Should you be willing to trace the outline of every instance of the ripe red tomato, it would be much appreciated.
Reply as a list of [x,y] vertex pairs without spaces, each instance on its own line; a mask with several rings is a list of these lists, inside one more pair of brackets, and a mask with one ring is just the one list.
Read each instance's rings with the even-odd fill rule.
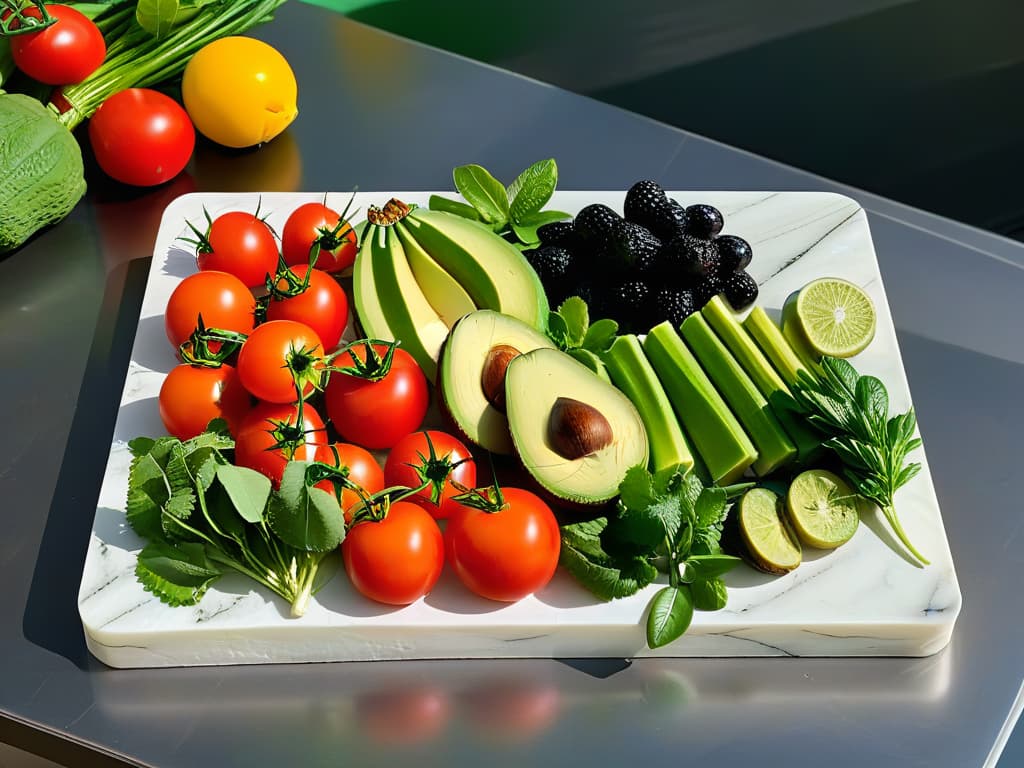
[[[427,480],[433,481],[433,485],[406,499],[421,506],[437,519],[448,518],[454,508],[462,506],[450,499],[462,492],[453,485],[452,480],[467,488],[474,488],[476,484],[476,466],[471,453],[461,441],[446,432],[431,430],[411,433],[400,440],[389,452],[384,469],[384,480],[387,487],[396,486],[417,487]],[[432,493],[439,493],[439,504],[431,500]]]
[[[238,427],[235,446],[235,464],[256,470],[270,478],[275,488],[279,486],[288,460],[316,461],[318,449],[327,443],[326,429],[320,416],[310,405],[303,403],[302,424],[298,422],[298,405],[260,403],[243,418]],[[278,445],[283,442],[289,443],[283,446]]]
[[[335,428],[344,439],[372,449],[392,448],[402,437],[419,428],[425,416],[429,402],[429,394],[426,377],[409,353],[397,347],[388,373],[377,382],[341,373],[333,373],[325,390],[325,403],[328,415]],[[334,366],[351,366],[355,360],[366,361],[366,345],[358,345],[335,359]],[[378,356],[383,356],[387,349],[386,345],[377,344],[372,346]]]
[[234,274],[249,288],[264,287],[268,275],[275,275],[279,260],[278,250],[274,235],[268,225],[254,214],[242,211],[232,211],[221,215],[214,219],[206,236],[208,247],[200,246],[197,253],[197,261],[199,270],[217,270]]
[[249,393],[244,389],[234,368],[228,365],[222,365],[218,368],[196,367],[188,365],[178,365],[168,374],[161,387],[158,399],[159,411],[164,425],[170,434],[181,440],[187,440],[203,432],[212,419],[221,418],[225,420],[231,433],[235,434],[242,419],[249,410],[251,405]]
[[390,505],[386,515],[382,520],[359,522],[350,528],[341,546],[345,568],[354,587],[363,595],[378,602],[394,605],[407,605],[427,594],[433,587],[440,575],[444,561],[444,548],[442,535],[436,523],[425,510],[415,504],[399,501]]
[[[267,320],[291,320],[305,323],[316,332],[323,344],[325,351],[330,351],[337,347],[348,320],[348,302],[345,292],[333,277],[317,269],[309,270],[308,266],[300,265],[292,268],[292,272],[301,280],[309,273],[309,281],[306,289],[298,295],[285,298],[272,298],[267,309]],[[279,284],[286,289],[287,284],[283,279]]]
[[322,203],[310,202],[300,206],[291,213],[282,232],[282,254],[287,265],[308,264],[312,245],[315,240],[320,239],[321,245],[315,268],[331,273],[343,271],[354,263],[357,250],[357,240],[355,231],[345,224],[336,236],[331,236],[341,220],[339,214]]
[[260,400],[276,403],[292,403],[298,400],[293,372],[298,378],[304,397],[308,396],[314,389],[322,368],[323,345],[317,334],[305,324],[289,320],[277,320],[264,323],[253,330],[239,352],[237,368],[242,382],[246,389]]
[[[81,82],[102,64],[106,54],[106,46],[101,32],[91,20],[75,8],[60,4],[46,4],[46,9],[51,16],[57,19],[56,23],[40,31],[20,34],[9,37],[12,56],[17,67],[30,77],[49,85],[67,85]],[[29,7],[21,11],[24,17],[43,18],[37,7]]]
[[209,271],[189,275],[176,286],[169,299],[165,312],[165,331],[170,342],[176,349],[196,330],[199,314],[207,328],[216,328],[248,334],[254,330],[256,303],[254,297],[245,285],[234,276],[223,272]]
[[185,110],[169,96],[151,89],[133,88],[115,93],[102,104],[90,120],[88,129],[90,142],[98,163],[106,174],[121,182],[137,186],[155,186],[176,177],[190,161],[195,143],[195,131]]
[[[375,458],[371,453],[356,445],[344,443],[336,443],[319,448],[317,454],[317,461],[337,467],[348,469],[348,478],[359,485],[368,496],[385,489],[384,472]],[[356,491],[349,489],[342,489],[341,506],[345,513],[346,521],[350,523],[351,517],[350,510],[362,500]],[[327,479],[316,485],[329,492],[334,492],[334,485]]]
[[551,579],[557,566],[560,550],[560,535],[558,523],[549,506],[533,493],[522,489],[506,488],[502,490],[506,506],[501,511],[491,512],[466,507],[450,516],[445,533],[447,553],[456,575],[470,590],[483,597],[497,601],[514,602],[543,588]]

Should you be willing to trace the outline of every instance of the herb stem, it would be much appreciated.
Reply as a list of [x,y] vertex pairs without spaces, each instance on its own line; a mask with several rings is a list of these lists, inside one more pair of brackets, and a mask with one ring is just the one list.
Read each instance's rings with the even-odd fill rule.
[[930,561],[919,552],[910,541],[901,524],[897,516],[893,503],[882,505],[881,508],[885,517],[901,542],[923,565],[930,565]]

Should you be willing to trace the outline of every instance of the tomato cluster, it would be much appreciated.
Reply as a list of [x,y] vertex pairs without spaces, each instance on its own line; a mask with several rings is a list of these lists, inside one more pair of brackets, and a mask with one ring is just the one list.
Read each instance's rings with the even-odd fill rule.
[[184,361],[167,376],[159,396],[160,414],[168,431],[181,440],[196,436],[214,419],[223,419],[235,440],[234,462],[266,475],[278,487],[289,460],[315,463],[320,474],[309,481],[338,497],[348,529],[341,553],[350,581],[366,598],[401,606],[421,598],[435,586],[447,559],[456,575],[473,593],[497,601],[515,601],[542,588],[552,578],[559,556],[559,528],[553,512],[538,496],[519,488],[478,490],[475,456],[462,441],[447,432],[421,429],[431,400],[428,381],[412,356],[396,345],[368,340],[345,343],[341,338],[348,321],[348,300],[336,274],[353,266],[357,239],[345,216],[320,203],[307,203],[290,212],[280,240],[258,212],[230,211],[210,218],[203,232],[191,224],[199,271],[183,279],[171,294],[165,313],[166,336]]

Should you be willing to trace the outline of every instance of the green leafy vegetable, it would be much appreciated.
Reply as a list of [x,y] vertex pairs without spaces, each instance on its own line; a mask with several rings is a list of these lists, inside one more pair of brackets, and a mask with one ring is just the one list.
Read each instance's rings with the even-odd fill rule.
[[591,324],[588,307],[585,301],[577,296],[571,296],[561,303],[556,311],[549,313],[548,326],[548,334],[552,341],[563,351],[571,352],[576,349],[584,349],[594,353],[599,357],[608,351],[617,334],[619,324],[613,319],[600,319]]
[[842,359],[824,357],[821,362],[821,374],[816,380],[802,373],[792,392],[797,404],[806,414],[808,421],[829,437],[823,444],[835,452],[844,465],[845,474],[860,496],[877,504],[895,533],[908,551],[924,565],[930,563],[911,543],[896,514],[894,500],[896,491],[917,475],[921,468],[919,462],[907,463],[907,455],[921,445],[921,438],[915,438],[916,420],[913,410],[889,417],[889,398],[884,384],[875,377],[860,375],[850,363]]
[[727,590],[721,576],[737,565],[741,559],[722,554],[719,542],[730,499],[740,488],[705,487],[695,474],[678,465],[654,474],[642,466],[630,468],[619,488],[620,493],[615,516],[562,526],[561,563],[576,580],[603,601],[632,595],[656,580],[659,565],[668,571],[668,585],[655,593],[648,612],[647,639],[650,648],[657,648],[679,638],[689,628],[694,610],[718,610],[726,606]]
[[509,221],[509,202],[504,186],[480,165],[471,164],[453,169],[453,177],[456,188],[477,211],[483,221],[498,230],[502,229]]
[[203,6],[218,2],[218,0],[138,0],[136,11],[136,20],[142,28],[158,39],[162,39],[168,36],[173,29],[194,17]]
[[532,216],[538,214],[554,193],[558,177],[557,165],[552,158],[536,162],[524,170],[507,189],[507,198],[510,202],[510,216],[513,223],[526,224]]

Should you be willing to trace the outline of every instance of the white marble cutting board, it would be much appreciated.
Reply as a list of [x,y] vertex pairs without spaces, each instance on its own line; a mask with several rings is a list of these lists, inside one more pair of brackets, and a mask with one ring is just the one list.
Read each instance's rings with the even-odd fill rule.
[[[160,227],[80,587],[79,608],[89,649],[111,667],[136,667],[356,660],[497,657],[782,656],[922,656],[936,653],[949,642],[961,604],[961,596],[924,450],[911,457],[925,469],[897,495],[897,509],[909,537],[933,564],[922,569],[900,555],[880,516],[868,517],[850,542],[831,554],[806,550],[802,566],[784,577],[769,577],[743,565],[728,575],[729,604],[722,612],[697,612],[685,637],[653,652],[645,646],[646,607],[657,584],[628,599],[601,604],[560,570],[546,590],[509,606],[469,595],[447,568],[431,595],[403,609],[377,605],[354,592],[341,569],[312,602],[305,617],[292,620],[282,599],[233,574],[218,581],[197,606],[170,608],[143,590],[134,577],[135,558],[143,543],[125,523],[124,505],[130,456],[126,442],[137,435],[163,435],[156,399],[163,378],[176,361],[164,335],[162,314],[169,294],[181,279],[195,270],[194,258],[177,238],[188,233],[184,221],[202,222],[204,205],[212,216],[228,210],[255,210],[257,199],[278,232],[289,212],[302,202],[324,199],[324,194],[191,194],[169,204]],[[865,214],[855,200],[831,193],[761,192],[670,192],[682,205],[707,201],[723,210],[726,230],[750,240],[756,254],[749,270],[761,285],[760,303],[777,318],[786,296],[817,276],[838,276],[859,284],[873,297],[878,313],[878,334],[868,349],[853,360],[859,371],[879,376],[889,389],[893,410],[907,410],[911,400]],[[624,192],[558,192],[549,206],[574,213],[590,202],[603,202],[621,212]],[[391,193],[358,193],[356,206],[384,205]],[[394,193],[406,202],[426,205],[430,192]],[[350,194],[330,193],[327,203],[341,211]]]

